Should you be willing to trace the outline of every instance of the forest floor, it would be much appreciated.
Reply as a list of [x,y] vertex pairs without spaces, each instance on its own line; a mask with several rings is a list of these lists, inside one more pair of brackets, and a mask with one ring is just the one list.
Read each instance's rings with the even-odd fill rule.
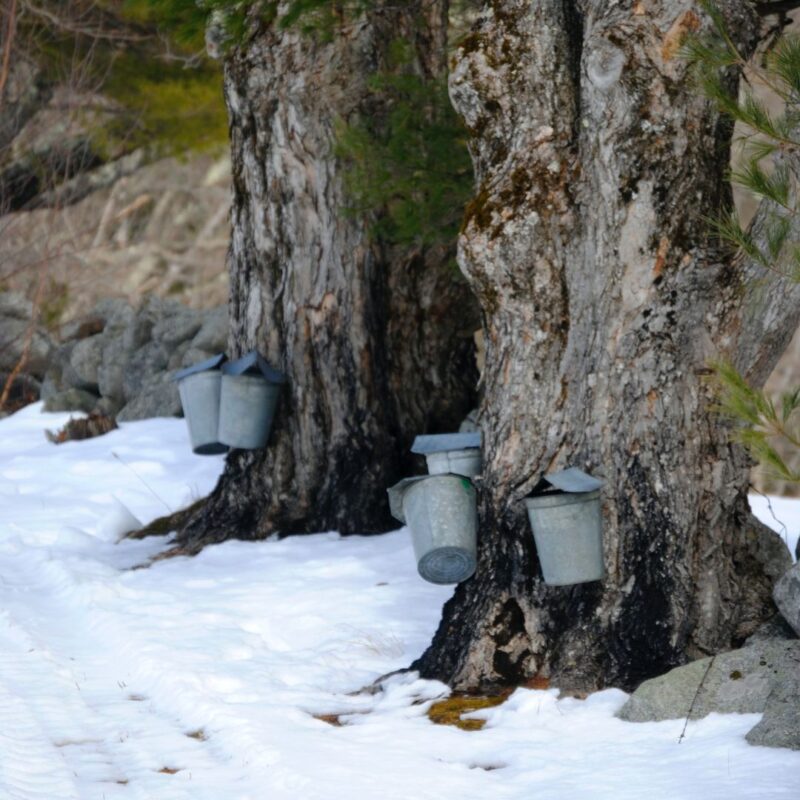
[[[621,722],[613,716],[627,698],[620,690],[601,691],[585,699],[559,698],[557,689],[518,689],[501,705],[473,713],[486,724],[475,732],[430,722],[429,705],[448,694],[446,686],[405,673],[386,680],[382,693],[359,692],[381,675],[408,665],[426,647],[452,588],[429,585],[417,577],[407,530],[376,537],[340,537],[334,533],[253,543],[233,542],[209,548],[194,559],[177,558],[132,570],[165,548],[163,538],[117,542],[133,514],[144,523],[209,492],[222,468],[222,458],[192,456],[183,420],[134,421],[98,439],[54,445],[43,434],[66,423],[68,414],[42,414],[35,404],[0,422],[0,796],[4,800],[444,800],[491,797],[495,800],[641,800],[754,800],[800,797],[800,752],[749,746],[743,738],[759,715],[714,715],[690,724],[681,744],[683,720],[641,724]],[[800,527],[800,501],[776,500],[772,508],[789,529],[792,550]],[[762,498],[753,498],[757,513],[777,528]]]

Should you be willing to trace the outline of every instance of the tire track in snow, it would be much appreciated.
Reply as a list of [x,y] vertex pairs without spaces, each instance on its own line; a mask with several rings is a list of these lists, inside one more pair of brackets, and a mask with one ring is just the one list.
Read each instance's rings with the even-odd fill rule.
[[[0,644],[0,683],[11,701],[0,724],[13,738],[13,767],[7,766],[0,781],[0,796],[5,800],[115,800],[123,797],[127,800],[183,800],[218,799],[222,793],[231,800],[253,796],[246,790],[238,795],[225,790],[242,777],[231,772],[230,758],[218,756],[208,743],[188,736],[186,727],[170,715],[160,714],[154,704],[109,677],[117,667],[120,673],[137,660],[137,654],[108,647],[109,633],[120,620],[100,611],[89,599],[94,588],[81,583],[60,563],[29,553],[13,558],[14,570],[8,570],[8,556],[0,585],[0,602],[7,609]],[[37,775],[52,772],[54,763],[59,766],[39,794]],[[53,619],[59,619],[58,629],[53,629]]]

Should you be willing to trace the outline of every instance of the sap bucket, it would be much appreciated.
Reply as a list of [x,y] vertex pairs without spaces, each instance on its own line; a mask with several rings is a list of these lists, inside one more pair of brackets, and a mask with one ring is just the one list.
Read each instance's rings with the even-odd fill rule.
[[481,473],[481,436],[480,432],[416,436],[410,452],[425,455],[429,474],[434,475],[447,473],[465,476],[471,478]]
[[545,583],[551,585],[568,585],[600,580],[604,574],[600,493],[603,482],[576,468],[569,469],[545,476],[536,487],[534,494],[525,500]]
[[173,378],[178,384],[178,389],[184,414],[189,430],[193,453],[204,455],[212,455],[226,452],[229,448],[218,440],[218,430],[220,407],[221,374],[220,369],[226,359],[225,354],[219,354],[209,359],[195,364],[176,373]]
[[272,368],[258,352],[253,351],[241,358],[222,365],[219,430],[219,440],[231,448],[256,449],[266,446],[269,435],[281,386],[287,380],[282,373]]
[[420,576],[430,582],[438,584],[459,583],[471,577],[476,567],[477,513],[475,488],[468,479],[455,475],[435,475],[405,479],[388,490],[391,510],[394,517],[409,526]]

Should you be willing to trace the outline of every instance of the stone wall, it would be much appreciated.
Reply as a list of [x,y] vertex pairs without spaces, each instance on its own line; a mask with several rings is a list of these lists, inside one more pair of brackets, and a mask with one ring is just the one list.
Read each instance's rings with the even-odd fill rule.
[[39,327],[31,327],[32,306],[23,296],[13,293],[0,293],[0,379],[2,383],[22,356],[28,340],[28,358],[25,363],[23,388],[30,393],[29,400],[42,398],[48,411],[99,411],[123,421],[181,414],[181,408],[176,386],[172,378],[175,371],[226,349],[228,328],[227,309],[221,306],[208,310],[195,310],[171,300],[148,295],[137,308],[120,299],[103,299],[86,315],[61,327],[54,338]]

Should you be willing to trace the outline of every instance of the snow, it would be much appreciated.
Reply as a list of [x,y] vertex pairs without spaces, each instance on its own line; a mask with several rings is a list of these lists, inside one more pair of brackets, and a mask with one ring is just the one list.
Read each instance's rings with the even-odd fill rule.
[[[43,434],[65,424],[68,414],[43,414],[36,404],[0,422],[0,800],[266,800],[448,800],[452,798],[657,800],[795,798],[800,796],[800,752],[749,746],[743,738],[759,715],[715,715],[691,724],[681,745],[682,720],[644,724],[624,723],[613,716],[627,696],[618,690],[601,691],[584,700],[559,699],[557,690],[516,690],[503,705],[473,714],[488,721],[483,731],[469,732],[432,724],[425,715],[430,703],[448,692],[443,685],[406,673],[389,678],[384,693],[358,692],[377,677],[408,665],[426,647],[452,588],[428,585],[417,577],[407,530],[376,537],[340,537],[334,533],[254,543],[233,541],[207,549],[197,557],[161,561],[146,569],[130,569],[164,549],[165,539],[117,542],[120,533],[208,493],[222,470],[222,457],[193,457],[182,420],[152,420],[127,424],[103,437],[55,446]],[[772,500],[773,508],[795,540],[800,526],[800,501]],[[777,525],[767,513],[756,496],[752,506],[768,524]],[[341,714],[341,728],[314,717]]]
[[778,533],[787,545],[793,557],[800,537],[800,499],[777,497],[768,497],[764,495],[752,494],[749,499],[752,511],[760,520]]

